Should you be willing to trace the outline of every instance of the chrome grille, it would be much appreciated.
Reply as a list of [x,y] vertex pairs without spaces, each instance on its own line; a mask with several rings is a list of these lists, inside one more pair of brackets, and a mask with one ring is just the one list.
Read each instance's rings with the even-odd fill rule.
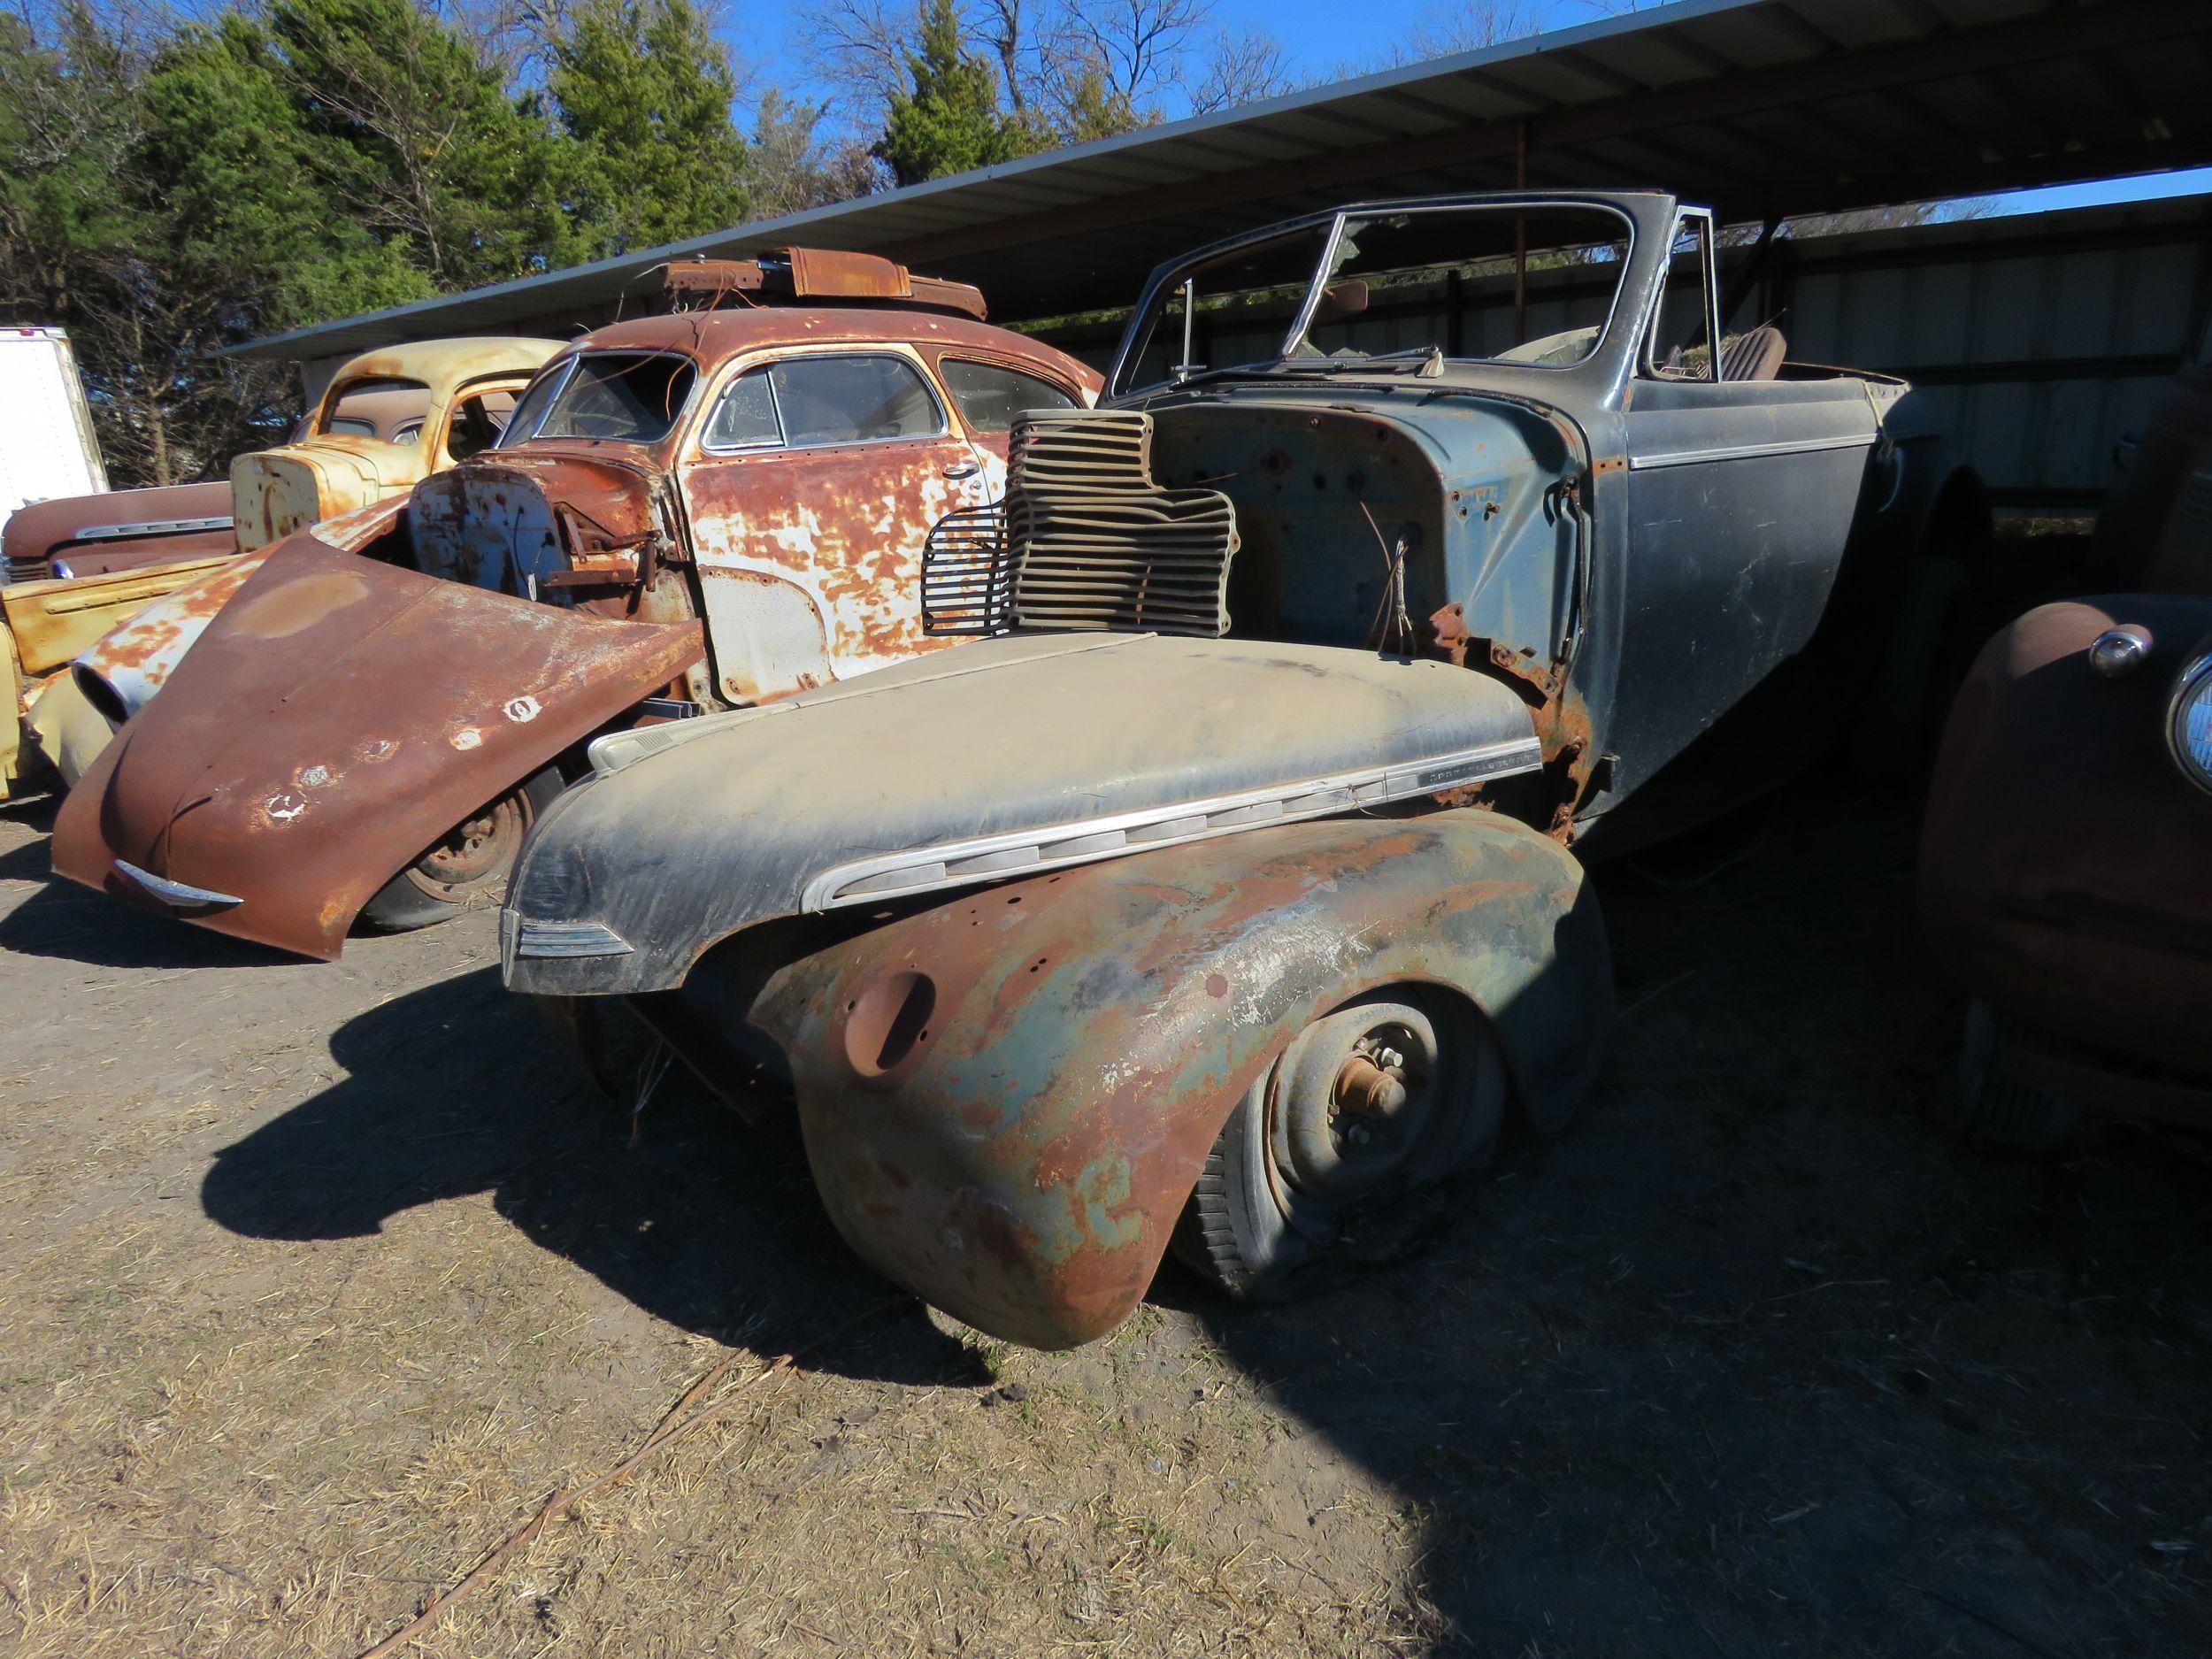
[[1233,507],[1221,492],[1204,488],[1164,489],[1150,475],[1152,417],[1138,411],[1034,411],[1018,419],[1011,441],[1008,492],[1002,509],[970,509],[950,515],[933,529],[925,549],[922,592],[925,627],[932,634],[999,634],[1016,626],[1056,629],[1128,629],[1214,638],[1227,634],[1226,581],[1238,540]]

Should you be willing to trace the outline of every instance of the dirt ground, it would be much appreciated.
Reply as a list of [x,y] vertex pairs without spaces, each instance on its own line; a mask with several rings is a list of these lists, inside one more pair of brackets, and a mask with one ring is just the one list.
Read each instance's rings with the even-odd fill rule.
[[1959,1011],[1913,931],[1908,821],[1815,783],[1693,845],[1601,873],[1625,1010],[1602,1087],[1561,1139],[1509,1145],[1429,1255],[1357,1290],[1284,1309],[1225,1308],[1174,1274],[1112,1340],[1066,1356],[1007,1349],[925,1313],[856,1263],[820,1214],[794,1138],[751,1132],[680,1089],[630,1134],[497,985],[489,916],[406,938],[357,941],[337,967],[286,962],[48,883],[40,810],[0,818],[0,1650],[19,1656],[352,1655],[399,1626],[557,1488],[616,1464],[710,1365],[803,1350],[792,1371],[723,1392],[707,1425],[544,1533],[420,1646],[433,1655],[2095,1655],[2211,1653],[2212,1142],[2111,1123],[2055,1164],[1956,1151],[1918,1115],[1948,1062]]

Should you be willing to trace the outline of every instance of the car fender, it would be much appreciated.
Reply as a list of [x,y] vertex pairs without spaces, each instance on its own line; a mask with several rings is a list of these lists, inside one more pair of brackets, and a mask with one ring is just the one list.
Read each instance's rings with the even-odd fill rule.
[[[2201,1075],[2207,1071],[2204,1014],[2212,1005],[2212,796],[2182,773],[2166,745],[2169,706],[2181,666],[2212,637],[2212,596],[2138,594],[2070,600],[2034,609],[1998,633],[1983,649],[1954,703],[1939,755],[1922,831],[1918,886],[1923,926],[1938,957],[1967,988],[2001,1011],[2080,1042]],[[2116,679],[2098,674],[2087,657],[2092,641],[2117,625],[2139,627],[2153,643],[2139,668]]]
[[166,683],[88,770],[56,819],[52,855],[57,873],[127,900],[311,957],[335,958],[355,914],[385,881],[442,833],[676,677],[704,650],[697,624],[619,622],[461,586],[345,552],[302,532],[279,545],[204,630]]
[[856,1251],[888,1276],[987,1333],[1050,1349],[1102,1336],[1144,1295],[1213,1141],[1241,1094],[1302,1025],[1350,997],[1391,982],[1429,982],[1463,994],[1494,1027],[1523,1115],[1542,1130],[1558,1127],[1593,1079],[1612,999],[1602,922],[1578,863],[1555,842],[1518,822],[1471,808],[1403,819],[1335,819],[1254,833],[979,890],[820,949],[772,975],[751,1006],[751,1023],[781,1048],[791,1071],[809,1156],[827,1210]]

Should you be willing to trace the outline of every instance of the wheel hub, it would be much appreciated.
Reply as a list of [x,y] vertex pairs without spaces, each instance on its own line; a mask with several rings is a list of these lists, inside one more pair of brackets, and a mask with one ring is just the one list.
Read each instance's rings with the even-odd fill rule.
[[527,823],[520,803],[511,795],[460,823],[420,857],[416,867],[429,880],[445,887],[463,886],[507,867]]

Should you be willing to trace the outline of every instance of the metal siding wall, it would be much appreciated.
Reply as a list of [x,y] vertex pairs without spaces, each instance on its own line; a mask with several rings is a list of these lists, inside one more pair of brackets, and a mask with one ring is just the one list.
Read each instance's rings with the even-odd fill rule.
[[[2212,210],[2198,201],[1783,241],[1777,248],[1778,316],[1763,314],[1763,294],[1755,289],[1728,321],[1732,329],[1772,321],[1787,334],[1793,361],[1872,369],[1915,379],[1963,456],[2008,504],[2090,509],[2110,480],[2112,445],[2123,431],[2142,428],[2163,382],[2189,354],[2212,296]],[[1323,330],[1325,344],[1386,352],[1446,339],[1446,306],[1433,303]],[[1550,295],[1532,282],[1528,326],[1532,338],[1602,320],[1602,298]],[[1470,284],[1461,315],[1469,355],[1499,352],[1510,345],[1510,311],[1477,303],[1484,285]],[[1213,362],[1271,352],[1280,333],[1265,327],[1209,341]],[[1078,354],[1102,366],[1112,343],[1090,335],[1076,344]]]

